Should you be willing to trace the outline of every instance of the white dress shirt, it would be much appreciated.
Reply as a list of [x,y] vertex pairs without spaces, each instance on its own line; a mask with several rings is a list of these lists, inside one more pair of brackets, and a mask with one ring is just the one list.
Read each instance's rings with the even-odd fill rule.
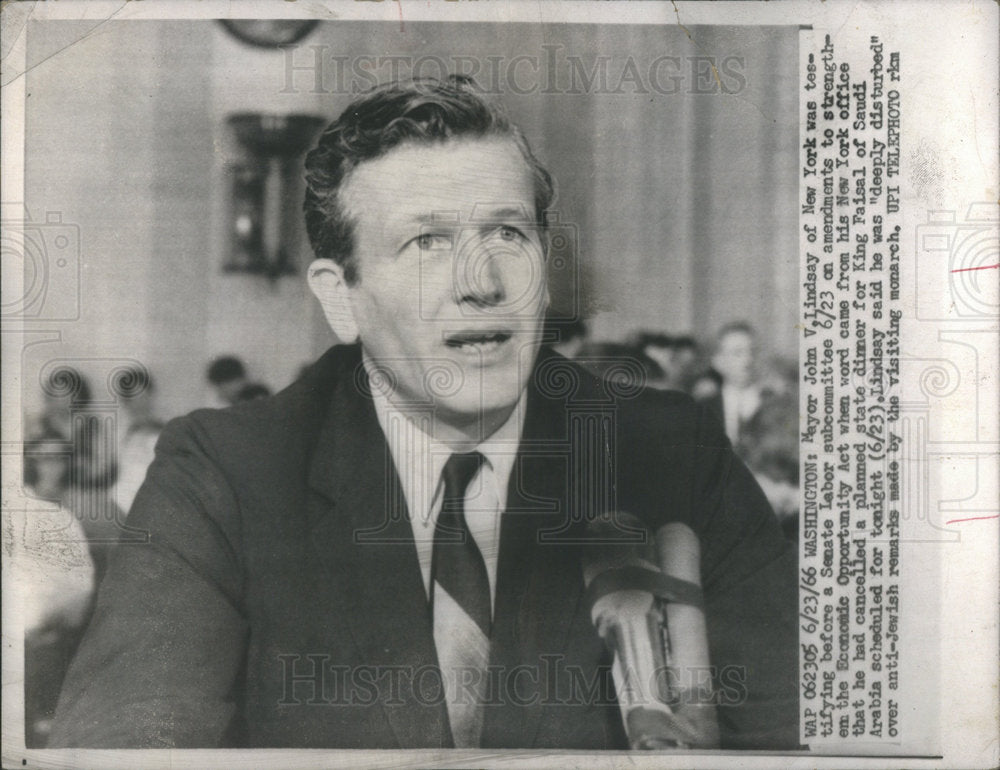
[[[374,383],[371,389],[376,415],[387,441],[406,501],[425,590],[429,596],[435,525],[443,502],[442,470],[449,457],[456,452],[478,451],[486,457],[482,467],[470,483],[465,497],[465,515],[471,533],[483,556],[489,580],[491,604],[495,601],[501,515],[506,506],[508,486],[519,444],[523,420],[523,408],[518,404],[506,422],[483,442],[454,449],[433,438],[433,413],[430,409],[424,414],[408,415],[397,409]],[[365,358],[365,365],[371,372],[369,359]]]
[[739,388],[731,385],[723,384],[721,394],[724,417],[724,424],[726,433],[733,445],[738,444],[743,424],[753,417],[760,406],[761,401],[759,388],[755,385]]

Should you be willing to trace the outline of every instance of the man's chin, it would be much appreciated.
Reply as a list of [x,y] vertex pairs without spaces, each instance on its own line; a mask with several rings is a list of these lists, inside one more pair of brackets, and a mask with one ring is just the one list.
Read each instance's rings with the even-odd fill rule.
[[485,389],[465,387],[459,392],[447,398],[435,398],[435,429],[439,428],[445,432],[456,431],[466,434],[470,439],[480,435],[483,439],[500,427],[512,414],[522,395],[523,387],[506,385],[501,390],[496,383],[492,383]]
[[462,392],[445,399],[435,399],[436,410],[442,417],[450,419],[455,422],[465,422],[477,420],[484,415],[491,415],[501,412],[510,412],[517,403],[522,391],[505,388],[502,393],[496,390],[488,391],[481,391],[470,389],[468,393]]

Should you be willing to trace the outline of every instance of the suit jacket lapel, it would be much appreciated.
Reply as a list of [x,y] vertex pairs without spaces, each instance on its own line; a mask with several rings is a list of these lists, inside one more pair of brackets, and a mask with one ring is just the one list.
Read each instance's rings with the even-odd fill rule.
[[[375,667],[374,673],[388,672],[379,685],[379,692],[389,724],[400,747],[439,747],[451,744],[445,703],[431,692],[418,699],[410,689],[409,678],[438,665],[433,638],[433,630],[404,497],[386,441],[378,423],[358,353],[338,376],[326,421],[321,427],[310,465],[308,484],[318,494],[310,499],[309,516],[314,553],[332,579],[331,585],[345,586],[345,618],[365,665]],[[403,686],[388,690],[392,672],[402,672]],[[432,689],[433,676],[414,683]],[[383,703],[391,696],[393,704]]]
[[[581,511],[570,511],[572,444],[566,400],[545,393],[536,386],[534,376],[527,392],[527,411],[523,436],[509,487],[507,508],[502,522],[494,628],[492,638],[491,663],[501,674],[503,706],[487,708],[483,747],[533,746],[543,720],[547,673],[551,672],[557,658],[563,663],[572,657],[573,640],[566,637],[580,608],[583,591],[582,575],[577,549],[566,543],[582,531],[582,523],[572,521]],[[515,689],[531,691],[528,681],[533,675],[538,682],[535,696],[520,703]],[[510,676],[521,665],[530,667],[519,676]]]

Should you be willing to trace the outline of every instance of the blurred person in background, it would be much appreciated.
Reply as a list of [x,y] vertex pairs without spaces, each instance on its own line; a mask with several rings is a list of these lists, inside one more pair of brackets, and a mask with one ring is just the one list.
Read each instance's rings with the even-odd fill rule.
[[272,395],[270,388],[261,383],[252,382],[245,385],[241,388],[237,396],[237,402],[241,403],[254,400],[267,398]]
[[60,432],[48,431],[31,437],[24,445],[23,480],[27,496],[41,500],[58,503],[62,502],[68,485],[72,458],[72,444]]
[[754,415],[743,427],[740,450],[742,456],[768,498],[778,517],[786,536],[793,540],[797,538],[799,509],[798,378],[797,362],[776,358],[768,367],[760,382],[760,404]]
[[689,393],[697,402],[706,402],[719,396],[722,384],[722,378],[712,367],[708,367],[694,377],[690,386]]
[[123,438],[136,431],[149,428],[160,429],[164,423],[156,414],[156,388],[154,380],[144,366],[133,366],[117,372],[115,377],[114,388],[120,407],[118,421],[119,433]]
[[[798,430],[797,364],[779,359],[773,360],[759,376],[755,371],[755,346],[751,328],[744,324],[733,324],[720,332],[713,368],[698,379],[702,399],[721,419],[725,411],[724,393],[730,393],[729,404],[744,404],[744,410],[732,409],[728,416],[727,431],[737,451],[750,468],[775,511],[786,535],[795,540],[798,523]],[[692,386],[692,376],[697,360],[695,343],[691,337],[676,337],[654,332],[641,332],[634,337],[634,346],[661,367],[664,376],[655,380],[655,369],[649,369],[652,386],[665,389],[684,390]],[[617,350],[618,355],[629,355],[624,346]],[[724,380],[720,372],[728,373],[728,380]],[[739,428],[734,431],[733,424],[737,419]],[[750,396],[742,400],[748,389]]]
[[631,337],[627,344],[657,364],[658,375],[650,380],[649,386],[659,389],[671,389],[669,383],[671,379],[670,369],[672,364],[673,354],[672,346],[673,340],[669,335],[661,332],[641,331]]
[[42,385],[44,404],[41,414],[27,420],[26,438],[28,443],[42,439],[49,442],[56,436],[63,444],[63,451],[68,453],[68,468],[59,501],[66,510],[71,511],[83,529],[98,579],[103,575],[111,549],[120,536],[124,515],[114,501],[114,487],[118,474],[118,455],[119,439],[116,428],[109,426],[109,403],[94,401],[88,382],[76,368],[63,365],[56,368],[47,376]]
[[126,513],[130,510],[132,502],[145,477],[146,471],[153,459],[155,445],[164,424],[155,414],[155,387],[153,379],[145,368],[136,366],[128,368],[119,373],[115,383],[120,408],[118,414],[118,475],[113,497],[121,511]]
[[40,413],[27,417],[25,435],[29,439],[46,435],[58,435],[69,441],[73,430],[72,406],[89,404],[92,400],[90,385],[77,369],[67,366],[60,366],[51,372],[42,384],[42,409]]
[[94,400],[88,381],[76,368],[64,364],[51,371],[42,384],[43,406],[41,412],[26,419],[25,436],[29,441],[41,436],[58,435],[72,445],[72,458],[67,485],[105,487],[112,482],[116,471],[112,436],[107,435],[105,422],[93,413]]
[[20,529],[20,537],[12,538],[5,570],[18,615],[24,623],[25,725],[26,746],[36,748],[45,747],[62,682],[90,613],[96,581],[95,567],[88,548],[87,538],[77,518],[59,502],[66,493],[73,448],[60,433],[52,431],[39,435],[24,444],[24,496],[46,502],[11,512],[11,523]]
[[706,406],[719,417],[732,444],[739,450],[743,426],[752,419],[761,403],[761,393],[756,370],[756,336],[751,326],[743,322],[735,322],[723,326],[716,335],[715,349],[711,361],[712,369],[719,375],[721,382],[717,392],[701,399]]
[[700,361],[700,352],[693,336],[687,335],[681,335],[673,338],[672,351],[673,349],[672,363],[673,379],[670,386],[675,389],[690,393],[691,387],[698,372]]
[[212,391],[212,407],[221,407],[230,406],[238,402],[238,397],[241,390],[248,382],[245,365],[238,357],[227,355],[214,359],[210,364],[205,375]]
[[236,403],[241,404],[245,401],[255,401],[259,398],[268,398],[271,394],[271,389],[261,382],[249,382],[242,387],[236,397]]
[[673,336],[660,332],[643,331],[635,334],[634,346],[657,364],[663,373],[662,377],[650,382],[651,387],[689,392],[697,371],[698,361],[698,351],[693,337],[687,335]]

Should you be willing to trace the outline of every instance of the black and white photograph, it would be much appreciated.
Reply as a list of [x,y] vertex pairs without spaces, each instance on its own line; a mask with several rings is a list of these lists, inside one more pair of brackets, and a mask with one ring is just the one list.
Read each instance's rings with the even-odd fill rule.
[[997,57],[997,6],[947,2],[946,43],[950,75],[913,55],[933,25],[902,23],[918,6],[781,3],[566,2],[145,3],[23,3],[3,10],[4,766],[552,767],[743,766],[987,767],[996,756],[997,694],[974,686],[996,681],[998,188],[996,72],[948,93],[954,127],[973,126],[966,144],[923,114],[931,84]]

